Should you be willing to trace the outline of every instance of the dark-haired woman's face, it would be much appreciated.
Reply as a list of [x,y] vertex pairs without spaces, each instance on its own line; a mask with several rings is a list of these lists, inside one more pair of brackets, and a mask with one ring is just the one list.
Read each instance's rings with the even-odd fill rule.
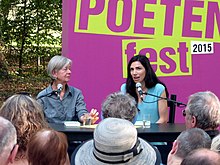
[[136,61],[132,63],[130,67],[130,73],[134,82],[136,83],[138,82],[142,83],[144,80],[146,73],[146,71],[144,67],[139,61]]

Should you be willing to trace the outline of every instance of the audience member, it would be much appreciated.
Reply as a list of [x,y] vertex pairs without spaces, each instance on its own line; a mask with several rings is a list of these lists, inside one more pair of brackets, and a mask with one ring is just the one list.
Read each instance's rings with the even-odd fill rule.
[[51,84],[45,89],[38,94],[37,99],[42,106],[46,118],[49,123],[61,123],[65,121],[71,121],[76,119],[80,121],[80,122],[84,122],[87,115],[91,115],[92,123],[95,123],[98,119],[98,113],[96,109],[92,109],[90,113],[88,113],[82,92],[78,89],[67,84],[69,82],[71,74],[71,68],[72,62],[70,59],[63,56],[56,55],[50,60],[48,64],[47,71],[52,80]]
[[13,163],[16,155],[17,153],[18,148],[17,141],[17,137],[15,128],[10,121],[7,120],[2,117],[0,117],[0,159],[1,165],[8,165],[9,163]]
[[220,153],[220,134],[218,135],[212,139],[211,150],[215,151]]
[[16,156],[14,164],[19,165],[17,164],[27,165],[28,163],[26,157],[26,153],[27,145],[30,139],[30,137],[40,129],[49,127],[48,124],[44,118],[43,112],[41,107],[39,103],[34,99],[26,95],[19,94],[15,94],[9,98],[5,101],[0,109],[0,116],[2,116],[11,121],[14,126],[15,126],[17,133],[17,142],[19,146],[18,152]]
[[164,99],[159,99],[155,96],[147,95],[140,96],[138,93],[136,86],[137,83],[141,83],[142,91],[145,92],[155,95],[159,97],[168,97],[168,92],[166,87],[165,84],[160,81],[156,75],[151,65],[149,60],[146,56],[142,55],[135,55],[135,56],[131,58],[128,64],[127,69],[127,78],[126,83],[124,83],[121,87],[121,91],[125,93],[128,93],[135,98],[135,99],[138,104],[138,109],[140,110],[138,113],[137,119],[138,121],[142,121],[143,114],[150,114],[150,117],[151,123],[167,123],[168,121],[168,108],[167,101]]
[[30,165],[68,165],[70,164],[69,157],[67,153],[68,143],[65,134],[56,131],[51,129],[42,129],[32,136],[27,146],[27,158]]
[[186,128],[192,128],[196,127],[200,128],[204,130],[209,134],[211,138],[212,138],[220,133],[219,132],[218,128],[220,125],[220,103],[218,97],[213,93],[209,91],[204,91],[206,92],[198,92],[190,96],[186,108],[183,112],[183,114],[185,117]]
[[136,102],[133,97],[132,97],[128,94],[124,94],[121,92],[116,92],[107,96],[106,100],[102,103],[102,114],[103,118],[113,117],[116,118],[120,118],[128,120],[134,123],[135,121],[135,117],[138,111],[136,106]]
[[161,160],[160,153],[148,143],[142,139],[137,137],[137,131],[133,124],[127,120],[123,119],[115,118],[106,118],[100,122],[94,131],[94,139],[86,142],[76,149],[73,154],[71,160],[71,164],[76,165],[105,165],[109,164],[132,165],[151,165],[160,164]]
[[187,155],[183,160],[181,164],[182,165],[219,165],[220,163],[220,154],[217,153],[217,152],[207,149],[203,148],[199,148],[201,149],[194,150]]
[[170,165],[179,165],[182,161],[192,150],[200,148],[206,148],[210,149],[211,145],[211,139],[207,133],[203,130],[199,128],[190,128],[192,129],[187,129],[187,130],[182,132],[177,138],[173,144],[173,146],[168,156],[167,164]]
[[[110,94],[103,103],[102,106],[102,114],[103,118],[113,117],[116,118],[120,118],[125,119],[130,121],[134,124],[136,121],[138,110],[136,106],[137,106],[137,104],[133,97],[128,94],[129,93],[116,92],[111,94]],[[167,156],[172,146],[173,145],[164,145],[164,143],[160,142],[152,142],[149,144],[156,146],[161,152],[162,161],[166,163],[167,161]]]

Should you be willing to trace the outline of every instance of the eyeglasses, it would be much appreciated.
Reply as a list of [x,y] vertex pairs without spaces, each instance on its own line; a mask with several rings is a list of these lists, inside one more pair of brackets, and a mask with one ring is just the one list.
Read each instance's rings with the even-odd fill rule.
[[11,154],[15,148],[17,144],[18,143],[14,144],[13,149],[12,147]]
[[182,114],[185,118],[186,114],[186,112],[185,108],[182,112]]

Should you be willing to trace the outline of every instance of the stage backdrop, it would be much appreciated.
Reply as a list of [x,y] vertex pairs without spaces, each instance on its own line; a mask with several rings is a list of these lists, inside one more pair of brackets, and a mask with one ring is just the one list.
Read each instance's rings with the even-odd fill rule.
[[[108,94],[120,90],[120,85],[126,81],[126,67],[130,58],[136,54],[140,54],[145,55],[149,58],[154,69],[159,78],[167,85],[170,94],[176,94],[178,101],[186,103],[189,95],[199,91],[203,91],[210,90],[220,97],[220,79],[219,75],[220,67],[220,0],[63,0],[63,30],[62,53],[73,60],[72,71],[72,76],[70,84],[82,90],[89,110],[94,107],[101,111],[101,104]],[[177,108],[176,115],[176,122],[184,122],[181,112],[183,108]]]

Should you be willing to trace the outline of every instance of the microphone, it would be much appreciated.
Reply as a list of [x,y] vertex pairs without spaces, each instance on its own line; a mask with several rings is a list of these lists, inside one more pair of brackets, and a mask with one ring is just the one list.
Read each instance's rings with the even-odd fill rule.
[[60,97],[60,94],[63,88],[63,85],[62,84],[58,84],[57,87],[57,96]]
[[136,83],[136,87],[139,94],[141,98],[142,100],[143,98],[143,94],[144,94],[141,87],[141,83],[137,82],[139,83]]

